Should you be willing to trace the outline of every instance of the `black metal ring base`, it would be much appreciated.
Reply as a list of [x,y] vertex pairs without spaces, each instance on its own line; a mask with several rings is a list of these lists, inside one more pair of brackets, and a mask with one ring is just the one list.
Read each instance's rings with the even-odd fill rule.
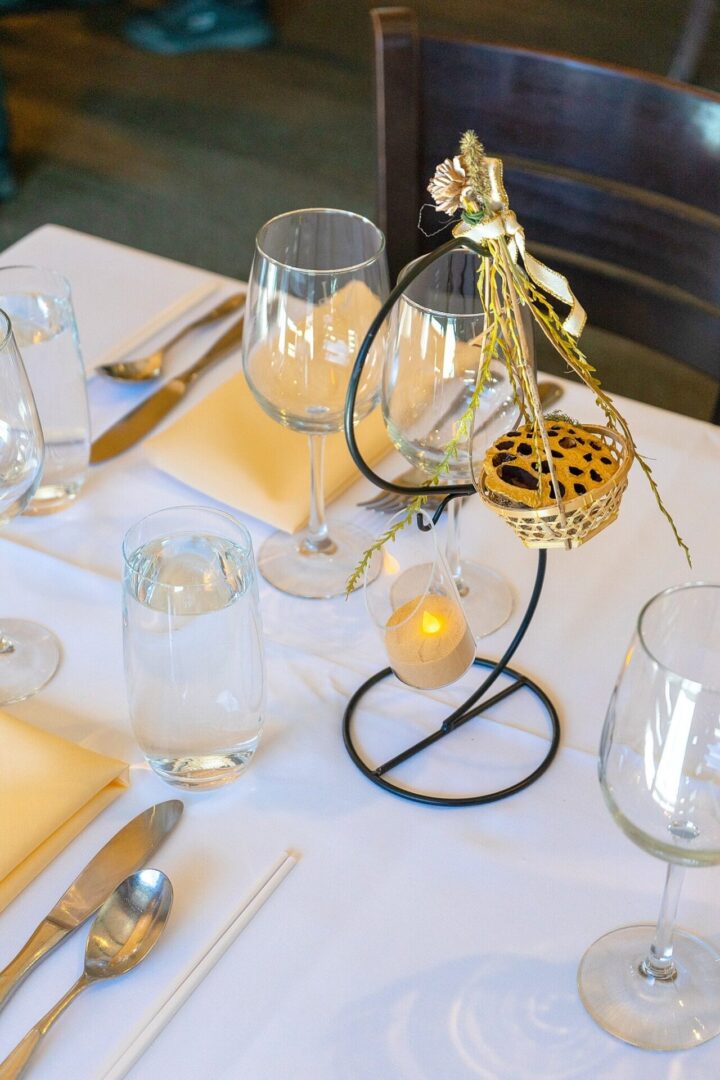
[[[392,674],[391,668],[385,668],[371,677],[357,690],[348,703],[343,718],[343,736],[345,745],[351,758],[360,771],[378,786],[394,794],[413,801],[442,806],[466,806],[494,802],[515,794],[534,783],[548,768],[556,754],[560,739],[560,728],[558,714],[551,700],[535,682],[510,667],[502,667],[502,674],[512,677],[511,684],[467,712],[454,713],[430,736],[414,747],[379,766],[371,766],[360,755],[353,741],[352,722],[354,712],[362,697],[377,684]],[[526,689],[535,695],[545,708],[550,722],[551,740],[548,752],[536,769],[515,784],[497,791],[480,795],[456,797],[432,795],[399,786],[386,779],[385,774],[413,754],[449,734],[463,723],[484,712],[493,705],[522,689]],[[474,664],[494,671],[498,666],[497,661],[475,658]]]

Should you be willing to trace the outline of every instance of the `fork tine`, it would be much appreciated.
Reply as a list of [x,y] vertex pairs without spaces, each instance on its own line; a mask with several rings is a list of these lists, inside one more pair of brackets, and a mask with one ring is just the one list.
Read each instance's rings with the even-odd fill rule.
[[379,501],[368,508],[382,512],[388,512],[392,513],[401,508],[403,504],[403,498],[393,493],[388,493],[384,498],[377,500]]
[[[370,499],[357,503],[358,506],[375,511],[393,513],[410,505],[415,496],[411,495],[406,496],[395,492],[383,492]],[[433,511],[437,508],[442,500],[437,496],[430,495],[425,504],[426,509]]]
[[394,494],[389,492],[382,491],[369,499],[357,502],[357,507],[376,508],[381,504],[383,504],[392,499],[394,499]]

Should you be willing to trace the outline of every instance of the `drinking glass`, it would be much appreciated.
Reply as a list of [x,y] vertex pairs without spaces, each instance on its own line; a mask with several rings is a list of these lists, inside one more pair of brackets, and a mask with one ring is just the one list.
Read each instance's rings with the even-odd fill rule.
[[66,279],[56,271],[27,266],[0,267],[0,307],[9,315],[17,344],[20,349],[35,399],[45,440],[45,458],[40,484],[24,512],[34,514],[53,512],[64,508],[75,499],[84,482],[89,462],[90,430],[85,375],[69,285]]
[[644,850],[668,863],[665,888],[657,926],[641,925],[618,929],[597,940],[584,955],[578,974],[579,995],[593,1018],[614,1036],[641,1047],[666,1050],[688,1048],[710,1039],[720,1031],[720,952],[708,942],[674,926],[685,867],[706,867],[720,862],[720,586],[693,584],[670,589],[653,598],[643,609],[608,709],[600,745],[599,778],[609,810],[626,835]]
[[[348,578],[371,540],[367,534],[350,524],[334,523],[330,534],[325,518],[323,488],[323,456],[325,435],[342,430],[347,386],[357,351],[389,288],[383,233],[369,221],[354,213],[329,209],[307,209],[280,215],[264,225],[258,234],[250,277],[243,349],[244,369],[250,388],[263,409],[281,425],[309,435],[311,465],[309,524],[301,535],[274,534],[262,545],[257,563],[262,574],[273,586],[293,595],[321,599],[344,593]],[[366,416],[378,401],[382,349],[376,348],[368,359],[357,398],[356,421]]]
[[[25,509],[40,480],[44,452],[43,437],[34,400],[23,364],[13,336],[10,321],[4,312],[0,311],[0,526]],[[0,705],[22,700],[39,690],[55,674],[60,658],[60,646],[54,635],[42,625],[22,620],[1,618],[0,623]]]
[[246,528],[227,514],[211,509],[181,507],[154,512],[129,530],[124,539],[123,617],[126,682],[133,730],[150,766],[170,784],[196,790],[215,787],[236,779],[252,760],[261,735],[264,695],[264,662],[256,576],[251,540]]
[[[486,312],[476,284],[481,257],[468,248],[456,248],[431,264],[410,283],[391,314],[381,400],[388,432],[398,451],[414,466],[429,473],[440,463],[476,388],[481,358],[480,340],[486,324]],[[506,579],[494,570],[460,558],[459,499],[449,503],[446,555],[475,636],[483,637],[505,624],[512,610],[514,596]],[[450,483],[472,483],[471,451],[482,459],[485,449],[514,425],[520,412],[503,363],[492,360],[475,416],[473,435],[459,445],[457,456],[450,461],[447,477]],[[406,275],[412,263],[399,276]]]

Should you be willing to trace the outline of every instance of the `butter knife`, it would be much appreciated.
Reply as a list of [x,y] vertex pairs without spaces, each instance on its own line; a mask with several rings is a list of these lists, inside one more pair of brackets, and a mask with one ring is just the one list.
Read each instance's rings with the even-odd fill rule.
[[93,442],[90,455],[90,463],[95,464],[109,460],[134,446],[153,430],[184,397],[188,389],[205,370],[241,343],[244,319],[242,315],[189,369],[172,379],[137,406]]
[[95,855],[36,929],[17,955],[0,973],[0,1010],[36,964],[96,911],[122,880],[142,867],[176,825],[183,811],[183,803],[179,800],[170,800],[152,806],[131,820]]

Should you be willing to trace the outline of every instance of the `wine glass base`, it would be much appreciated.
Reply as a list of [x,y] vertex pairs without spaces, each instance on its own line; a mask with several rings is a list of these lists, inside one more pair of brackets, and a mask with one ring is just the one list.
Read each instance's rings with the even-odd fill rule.
[[59,641],[52,632],[40,624],[23,620],[3,618],[0,622],[0,634],[11,642],[13,650],[0,652],[0,706],[22,700],[34,694],[50,681],[57,670],[62,655]]
[[677,970],[676,978],[666,981],[649,978],[642,973],[640,965],[648,953],[655,934],[655,925],[648,924],[620,928],[601,937],[585,953],[578,971],[578,989],[583,1004],[594,1020],[609,1033],[626,1042],[645,1049],[662,1050],[687,1049],[705,1042],[720,1033],[720,952],[707,942],[686,931],[676,930],[673,935],[673,956]]
[[[332,553],[317,552],[307,553],[302,549],[303,534],[289,534],[279,531],[272,534],[261,546],[257,559],[259,572],[274,587],[290,595],[303,598],[324,599],[345,594],[348,580],[360,561],[364,552],[374,543],[371,535],[353,525],[338,523],[331,526],[331,537],[334,545]],[[368,571],[367,581],[373,581],[379,572],[381,562],[379,556],[374,556]],[[364,583],[362,577],[357,587]]]
[[511,615],[514,604],[513,590],[507,580],[500,574],[486,566],[463,560],[461,566],[462,584],[459,588],[461,598],[470,627],[476,639],[487,636],[505,624]]

